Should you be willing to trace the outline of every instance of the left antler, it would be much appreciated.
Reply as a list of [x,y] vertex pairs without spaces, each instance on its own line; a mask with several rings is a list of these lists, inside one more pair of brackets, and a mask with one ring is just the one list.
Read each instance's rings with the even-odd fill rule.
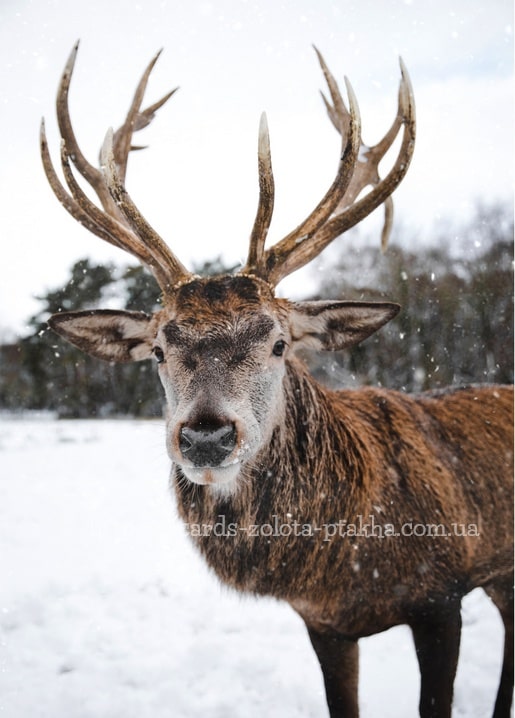
[[[132,145],[132,137],[134,132],[143,128],[151,122],[157,110],[175,93],[174,89],[157,102],[142,111],[141,106],[148,80],[159,54],[148,65],[138,85],[124,123],[115,133],[109,132],[102,150],[99,169],[90,164],[84,156],[76,139],[70,117],[68,102],[69,88],[78,49],[78,42],[69,58],[62,76],[58,92],[56,106],[58,122],[61,135],[61,163],[68,190],[63,186],[53,166],[50,156],[43,121],[41,128],[41,152],[45,171],[49,182],[57,197],[70,214],[92,232],[106,241],[130,253],[151,269],[165,295],[172,291],[174,285],[192,276],[175,256],[163,240],[148,223],[133,203],[124,186],[129,153],[142,147]],[[98,196],[102,209],[92,202],[76,180],[71,167],[70,160]]]
[[[413,93],[408,74],[402,61],[397,115],[389,131],[377,145],[369,147],[362,142],[358,104],[347,78],[346,83],[349,100],[349,111],[346,107],[336,82],[318,49],[317,53],[330,93],[332,103],[323,97],[331,121],[342,137],[341,156],[336,178],[327,193],[311,214],[298,227],[268,250],[263,250],[273,204],[273,180],[268,136],[266,123],[262,123],[258,152],[260,183],[260,199],[257,217],[251,237],[248,259],[242,273],[253,274],[264,279],[274,286],[286,276],[308,263],[337,237],[358,223],[380,205],[385,202],[385,220],[382,236],[382,246],[386,245],[392,222],[393,203],[390,196],[406,174],[414,148],[415,134],[415,110]],[[382,181],[377,167],[403,126],[404,130],[400,150],[395,164]],[[373,188],[362,200],[356,201],[361,190],[371,184]]]

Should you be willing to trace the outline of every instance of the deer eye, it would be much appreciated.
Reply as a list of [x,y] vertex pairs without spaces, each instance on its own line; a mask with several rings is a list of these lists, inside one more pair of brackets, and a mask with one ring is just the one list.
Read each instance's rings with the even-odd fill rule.
[[278,356],[278,357],[282,356],[286,348],[286,342],[283,340],[279,340],[275,342],[275,343],[272,350],[273,355]]
[[163,363],[165,359],[163,350],[159,347],[155,346],[152,351],[158,364]]

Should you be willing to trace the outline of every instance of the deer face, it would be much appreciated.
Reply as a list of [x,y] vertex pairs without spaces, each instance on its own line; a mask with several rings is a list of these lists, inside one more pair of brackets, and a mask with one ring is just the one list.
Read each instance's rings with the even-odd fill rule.
[[152,317],[134,312],[99,311],[58,314],[50,319],[51,327],[78,347],[99,358],[124,362],[155,357],[167,400],[167,450],[171,459],[191,482],[230,489],[235,487],[242,469],[266,446],[285,409],[283,383],[287,360],[300,345],[332,350],[352,345],[367,337],[397,313],[398,305],[388,303],[318,302],[295,303],[274,297],[267,283],[254,277],[237,275],[192,280],[178,288],[167,306]]
[[158,330],[153,348],[167,400],[167,447],[169,455],[190,481],[201,484],[231,484],[245,464],[269,438],[275,424],[274,415],[280,410],[286,348],[291,340],[285,313],[274,299],[265,283],[245,277],[224,277],[218,279],[193,281],[178,289],[172,309],[165,312],[166,319]]

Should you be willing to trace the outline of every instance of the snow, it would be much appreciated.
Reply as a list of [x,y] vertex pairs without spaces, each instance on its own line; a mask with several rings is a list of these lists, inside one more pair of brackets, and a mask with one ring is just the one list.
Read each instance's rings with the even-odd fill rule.
[[[11,718],[201,718],[241,717],[308,718],[327,715],[320,671],[302,623],[290,608],[275,601],[242,597],[221,586],[192,549],[167,488],[168,464],[164,448],[164,423],[160,421],[62,421],[0,417],[0,635],[0,716]],[[418,673],[410,632],[402,626],[361,642],[360,700],[363,718],[411,718],[417,713]],[[463,602],[464,630],[453,717],[481,718],[490,715],[501,665],[502,625],[494,607],[481,591],[475,591]]]

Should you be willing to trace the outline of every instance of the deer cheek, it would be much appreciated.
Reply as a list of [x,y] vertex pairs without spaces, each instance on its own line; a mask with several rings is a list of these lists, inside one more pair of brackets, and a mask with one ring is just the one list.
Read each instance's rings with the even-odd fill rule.
[[166,406],[167,416],[175,413],[179,403],[179,394],[177,385],[167,375],[163,369],[159,374],[160,380],[164,389],[166,400]]
[[261,444],[272,434],[281,411],[283,395],[282,388],[282,384],[284,372],[284,368],[280,368],[279,371],[270,371],[263,374],[255,381],[250,395],[252,412],[256,420],[259,427]]

